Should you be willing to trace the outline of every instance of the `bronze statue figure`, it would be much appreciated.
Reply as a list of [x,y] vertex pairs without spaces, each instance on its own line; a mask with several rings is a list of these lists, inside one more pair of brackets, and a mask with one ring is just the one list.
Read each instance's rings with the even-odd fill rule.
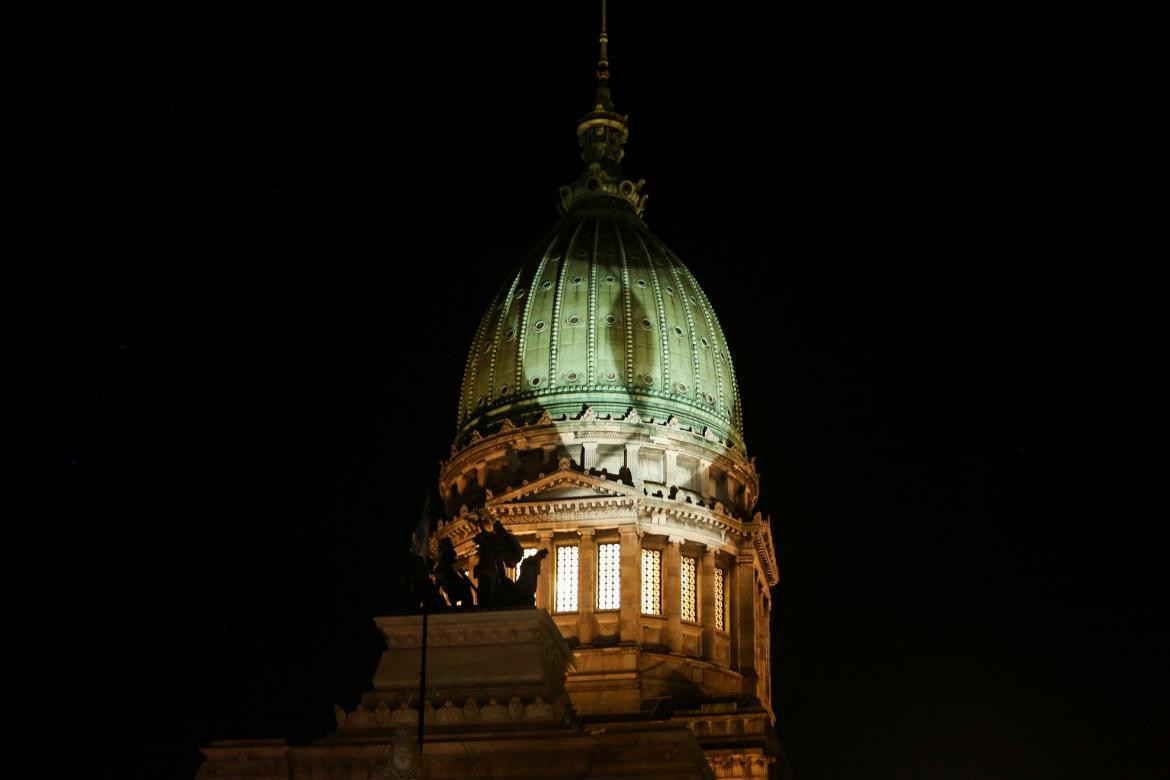
[[516,566],[523,557],[523,549],[517,539],[497,519],[491,531],[484,530],[475,536],[479,558],[475,568],[475,573],[478,584],[478,605],[487,607],[508,606],[516,605],[515,584],[507,575],[507,568]]
[[520,574],[516,582],[516,588],[520,595],[525,598],[524,605],[535,605],[535,593],[539,575],[541,571],[541,562],[548,554],[548,549],[540,549],[533,555],[523,559],[520,565]]
[[[474,569],[475,583],[459,568],[454,543],[448,538],[439,539],[436,558],[429,571],[425,570],[422,557],[415,554],[405,555],[405,566],[399,570],[399,579],[407,590],[407,608],[413,611],[426,604],[428,610],[439,610],[477,606],[491,608],[533,606],[542,561],[549,553],[543,549],[525,559],[521,543],[498,520],[489,529],[484,525],[474,539],[478,548],[478,559]],[[509,572],[519,567],[517,579],[513,580]]]
[[472,591],[474,587],[468,578],[455,566],[456,560],[456,554],[453,544],[450,539],[444,538],[439,541],[438,548],[438,557],[433,568],[436,582],[441,589],[451,607],[469,607],[473,605],[472,598]]

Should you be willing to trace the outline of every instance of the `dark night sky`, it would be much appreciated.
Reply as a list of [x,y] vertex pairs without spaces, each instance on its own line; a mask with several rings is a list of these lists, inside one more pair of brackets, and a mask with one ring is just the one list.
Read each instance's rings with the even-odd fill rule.
[[[1000,18],[991,9],[801,8],[718,7],[707,20],[677,4],[614,2],[610,13],[615,100],[632,125],[625,173],[648,181],[648,224],[694,271],[721,316],[742,383],[748,443],[763,476],[762,509],[773,514],[782,573],[773,616],[777,725],[797,778],[1147,777],[1168,765],[1166,552],[1148,537],[1158,513],[1132,497],[1164,473],[1127,441],[1163,429],[1166,412],[1137,411],[1160,395],[1139,375],[1166,356],[1118,328],[1152,293],[1109,246],[1103,210],[1114,169],[1130,154],[1099,121],[1118,101],[1094,52],[1056,19]],[[118,755],[132,766],[126,776],[191,778],[208,740],[246,735],[310,739],[331,729],[334,701],[351,707],[371,676],[379,641],[369,618],[385,601],[389,552],[404,545],[418,504],[452,438],[458,382],[472,332],[497,283],[555,219],[555,188],[578,175],[574,123],[592,97],[593,4],[542,3],[535,11],[496,4],[418,9],[389,16],[138,19],[149,31],[96,36],[54,96],[45,190],[65,220],[46,234],[56,360],[48,393],[52,518],[30,529],[36,549],[50,550],[30,612],[40,638],[37,710],[79,737],[83,756]]]

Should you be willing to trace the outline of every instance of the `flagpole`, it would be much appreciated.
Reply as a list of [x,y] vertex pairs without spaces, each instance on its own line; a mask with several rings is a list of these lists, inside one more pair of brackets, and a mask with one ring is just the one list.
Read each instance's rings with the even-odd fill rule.
[[[426,684],[426,659],[430,589],[424,589],[422,613],[422,630],[419,691],[417,731],[417,737],[420,759],[422,754],[424,734],[424,708]],[[424,577],[429,578],[430,513],[429,494],[424,505],[424,519],[427,524],[427,532],[424,538],[423,551],[423,565]]]

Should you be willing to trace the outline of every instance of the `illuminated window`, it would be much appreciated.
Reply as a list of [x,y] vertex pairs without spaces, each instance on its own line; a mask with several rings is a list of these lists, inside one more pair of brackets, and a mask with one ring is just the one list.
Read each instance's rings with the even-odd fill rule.
[[697,562],[695,558],[683,556],[681,560],[681,619],[692,623],[697,622],[697,589],[696,584]]
[[517,580],[520,574],[521,567],[523,564],[523,560],[528,558],[536,554],[539,548],[523,548],[523,558],[514,569],[509,569],[509,575],[513,580]]
[[557,546],[556,573],[556,612],[572,612],[578,610],[578,547],[574,545],[570,546]]
[[661,552],[657,550],[643,549],[642,554],[642,579],[641,602],[643,614],[656,615],[661,615]]
[[598,544],[598,589],[597,610],[620,609],[620,545],[616,543]]
[[714,575],[715,626],[717,630],[726,631],[726,619],[725,614],[726,608],[724,578],[724,570],[720,568],[714,568]]

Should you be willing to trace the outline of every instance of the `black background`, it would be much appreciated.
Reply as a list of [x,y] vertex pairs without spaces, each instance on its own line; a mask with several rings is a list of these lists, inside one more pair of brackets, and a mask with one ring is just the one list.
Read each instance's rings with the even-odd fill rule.
[[[614,3],[610,13],[615,102],[631,116],[626,175],[648,179],[648,224],[696,273],[722,320],[742,384],[748,446],[763,474],[761,508],[772,515],[782,573],[773,618],[774,701],[781,738],[798,778],[1147,777],[1167,765],[1165,550],[1150,537],[1161,513],[1133,497],[1163,472],[1130,438],[1157,438],[1165,416],[1149,381],[1166,354],[1153,343],[1157,293],[1129,261],[1159,262],[1121,247],[1128,231],[1106,218],[1120,194],[1115,175],[1138,158],[1112,122],[1126,104],[1091,20],[1010,16],[985,8],[732,6],[690,11],[675,3]],[[495,286],[555,219],[556,188],[579,174],[574,125],[591,100],[597,10],[592,3],[412,7],[375,15],[289,11],[248,18],[192,10],[185,16],[79,20],[77,48],[47,66],[61,76],[46,94],[44,204],[61,218],[41,235],[54,343],[46,422],[52,482],[46,519],[30,523],[36,556],[37,717],[62,724],[87,761],[117,757],[129,776],[191,778],[209,739],[268,735],[306,741],[332,729],[332,703],[352,706],[369,681],[380,643],[369,618],[385,604],[390,552],[402,547],[451,439],[465,349]]]

